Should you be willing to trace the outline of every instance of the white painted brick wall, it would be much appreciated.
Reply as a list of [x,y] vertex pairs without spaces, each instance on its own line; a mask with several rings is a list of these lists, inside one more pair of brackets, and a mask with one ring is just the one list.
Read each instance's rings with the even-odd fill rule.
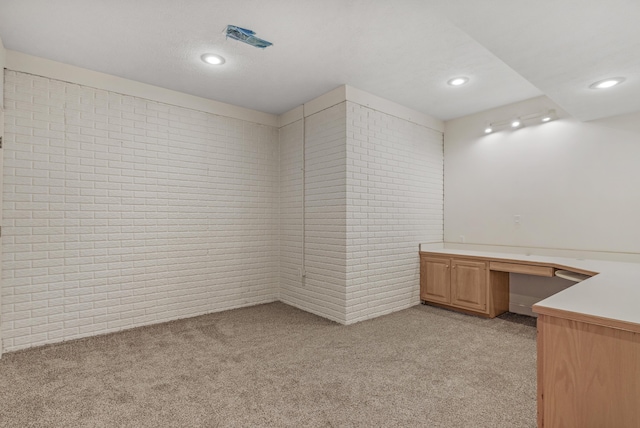
[[417,243],[442,239],[442,134],[347,101],[306,118],[306,279],[297,275],[302,259],[302,120],[281,128],[279,134],[274,128],[29,75],[7,71],[5,98],[7,103],[3,197],[4,204],[2,332],[4,350],[13,350],[279,299],[341,323],[351,323],[418,304],[419,274]]
[[280,299],[284,302],[337,321],[348,324],[406,308],[419,303],[419,268],[418,243],[443,240],[443,133],[349,102],[345,102],[306,118],[306,259],[307,278],[303,280],[296,275],[301,263],[302,122],[296,122],[280,129],[281,152],[281,280]]
[[278,217],[279,166],[278,131],[274,128],[7,70],[5,77],[4,220],[3,235],[2,334],[4,350],[12,350],[276,300],[278,287],[279,222]]
[[300,120],[279,129],[280,147],[280,231],[281,235],[280,244],[280,280],[279,299],[286,303],[303,309],[309,298],[305,293],[299,273],[302,266],[302,185],[303,181],[302,172],[302,142],[303,122]]
[[345,323],[346,249],[346,104],[342,103],[305,118],[306,144],[305,157],[306,221],[306,279],[299,278],[297,270],[301,262],[301,252],[302,120],[281,128],[281,243],[281,282],[280,299],[286,303],[339,322]]
[[419,268],[418,243],[443,240],[443,133],[347,101],[347,198],[348,202],[347,221],[347,293],[346,322],[352,323],[409,307],[419,303]]

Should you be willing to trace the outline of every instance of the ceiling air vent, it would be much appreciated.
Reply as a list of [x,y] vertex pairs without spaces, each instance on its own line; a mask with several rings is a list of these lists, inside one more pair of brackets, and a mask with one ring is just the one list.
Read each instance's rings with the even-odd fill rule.
[[231,38],[255,47],[263,49],[272,45],[272,43],[265,40],[259,38],[255,36],[255,32],[251,30],[239,27],[232,25],[228,25],[226,30],[226,34],[227,38]]

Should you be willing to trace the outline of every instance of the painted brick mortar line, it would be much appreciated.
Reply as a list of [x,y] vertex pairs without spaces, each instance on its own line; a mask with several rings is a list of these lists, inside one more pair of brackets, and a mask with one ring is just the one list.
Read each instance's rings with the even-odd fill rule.
[[7,141],[4,192],[6,203],[4,209],[11,233],[4,240],[3,335],[5,349],[11,350],[264,302],[277,300],[279,230],[276,201],[278,190],[278,145],[276,128],[265,126],[34,76],[8,72]]

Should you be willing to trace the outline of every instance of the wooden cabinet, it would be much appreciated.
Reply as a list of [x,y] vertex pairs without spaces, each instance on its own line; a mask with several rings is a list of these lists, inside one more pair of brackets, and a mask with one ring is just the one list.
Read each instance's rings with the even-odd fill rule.
[[450,308],[487,316],[494,317],[508,310],[508,274],[500,272],[490,272],[486,261],[452,257],[442,257],[421,253],[420,292],[421,300]]
[[482,312],[486,312],[487,308],[487,276],[488,270],[485,262],[472,261],[452,259],[451,268],[451,305],[467,309]]
[[451,275],[450,264],[450,259],[443,258],[422,256],[421,258],[420,297],[422,300],[446,304],[450,304],[450,279]]

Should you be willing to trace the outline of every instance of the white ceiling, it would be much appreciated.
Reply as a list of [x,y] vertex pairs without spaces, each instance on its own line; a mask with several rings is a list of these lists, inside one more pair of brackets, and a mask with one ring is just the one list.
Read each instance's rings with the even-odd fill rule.
[[[480,0],[236,0],[0,0],[0,36],[6,48],[170,89],[278,115],[341,85],[347,84],[443,120],[450,119],[545,94],[574,116],[584,120],[640,111],[640,4],[639,0]],[[250,29],[275,45],[262,50],[225,38],[223,31],[229,23]],[[606,91],[595,91],[587,88],[594,80],[622,75],[628,79],[622,86]],[[211,67],[199,60],[204,52],[219,53],[227,59],[225,66]],[[451,88],[445,81],[460,74],[472,78],[464,87]]]

